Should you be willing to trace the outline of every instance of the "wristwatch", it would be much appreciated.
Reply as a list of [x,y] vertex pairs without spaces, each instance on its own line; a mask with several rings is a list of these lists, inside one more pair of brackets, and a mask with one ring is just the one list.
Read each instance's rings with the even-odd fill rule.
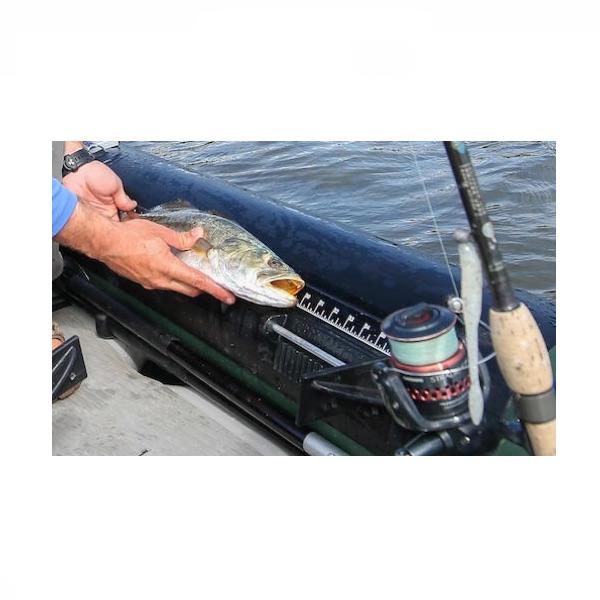
[[63,177],[70,173],[74,172],[82,166],[97,159],[86,149],[82,148],[74,152],[74,153],[65,155],[64,157],[62,173]]

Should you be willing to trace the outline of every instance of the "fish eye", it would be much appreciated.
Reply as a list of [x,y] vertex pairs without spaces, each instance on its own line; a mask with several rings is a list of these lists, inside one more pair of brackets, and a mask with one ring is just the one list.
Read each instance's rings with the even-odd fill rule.
[[274,257],[273,257],[269,259],[267,263],[269,267],[275,268],[283,266],[283,262],[278,259]]

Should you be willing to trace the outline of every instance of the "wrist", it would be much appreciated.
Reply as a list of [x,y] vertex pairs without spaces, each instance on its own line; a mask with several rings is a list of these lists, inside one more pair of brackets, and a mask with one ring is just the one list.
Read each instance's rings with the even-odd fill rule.
[[70,174],[75,172],[87,164],[96,160],[94,156],[89,151],[83,147],[79,148],[79,149],[64,155],[62,174],[65,177]]
[[70,218],[63,228],[55,238],[59,243],[82,253],[94,259],[101,260],[108,254],[117,234],[117,224],[88,207],[83,202],[78,202]]
[[120,247],[119,240],[122,236],[122,231],[120,227],[120,222],[116,222],[92,209],[87,209],[93,213],[97,222],[94,225],[94,230],[90,236],[90,250],[88,256],[100,261],[105,262],[115,255],[116,249]]

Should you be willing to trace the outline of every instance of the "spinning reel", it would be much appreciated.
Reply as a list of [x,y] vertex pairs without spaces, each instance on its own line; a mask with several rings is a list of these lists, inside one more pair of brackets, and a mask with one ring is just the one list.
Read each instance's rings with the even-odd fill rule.
[[304,378],[297,420],[298,424],[305,424],[317,418],[333,415],[361,404],[384,408],[402,429],[417,434],[398,450],[398,454],[436,454],[448,451],[468,452],[482,449],[485,428],[478,426],[483,422],[485,402],[490,392],[490,377],[484,362],[479,360],[478,333],[481,313],[482,291],[481,266],[477,251],[467,232],[456,231],[462,274],[462,299],[456,298],[452,309],[462,312],[464,326],[459,337],[456,314],[447,308],[423,302],[390,314],[381,324],[381,332],[389,341],[390,359],[327,369]]
[[[297,422],[301,426],[316,419],[334,415],[363,406],[380,407],[386,410],[399,426],[416,434],[398,453],[433,454],[456,449],[467,440],[469,444],[479,435],[477,427],[473,424],[469,409],[469,395],[472,387],[465,341],[457,332],[457,316],[445,307],[421,303],[392,313],[384,320],[381,327],[388,340],[391,352],[388,360],[378,360],[356,365],[346,365],[314,373],[304,378]],[[485,364],[479,364],[477,385],[482,384],[484,400],[489,392],[489,376]],[[419,451],[406,448],[419,439]]]
[[464,342],[458,338],[456,330],[457,316],[443,307],[421,303],[415,306],[398,311],[388,316],[382,324],[382,330],[386,335],[390,344],[391,352],[389,363],[377,363],[373,368],[373,377],[381,393],[386,407],[396,422],[406,429],[421,431],[435,431],[459,426],[469,421],[468,395],[471,383],[467,358]]

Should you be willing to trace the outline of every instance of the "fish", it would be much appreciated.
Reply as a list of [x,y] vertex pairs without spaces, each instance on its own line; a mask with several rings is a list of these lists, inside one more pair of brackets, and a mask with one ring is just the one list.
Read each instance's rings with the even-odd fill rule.
[[297,294],[303,289],[305,282],[297,273],[263,243],[235,222],[219,215],[201,211],[185,200],[176,201],[159,205],[136,216],[168,227],[177,231],[187,231],[199,226],[203,227],[204,235],[191,250],[184,251],[174,250],[175,255],[188,265],[198,270],[238,297],[255,304],[281,308],[287,308],[295,306],[297,302]]

